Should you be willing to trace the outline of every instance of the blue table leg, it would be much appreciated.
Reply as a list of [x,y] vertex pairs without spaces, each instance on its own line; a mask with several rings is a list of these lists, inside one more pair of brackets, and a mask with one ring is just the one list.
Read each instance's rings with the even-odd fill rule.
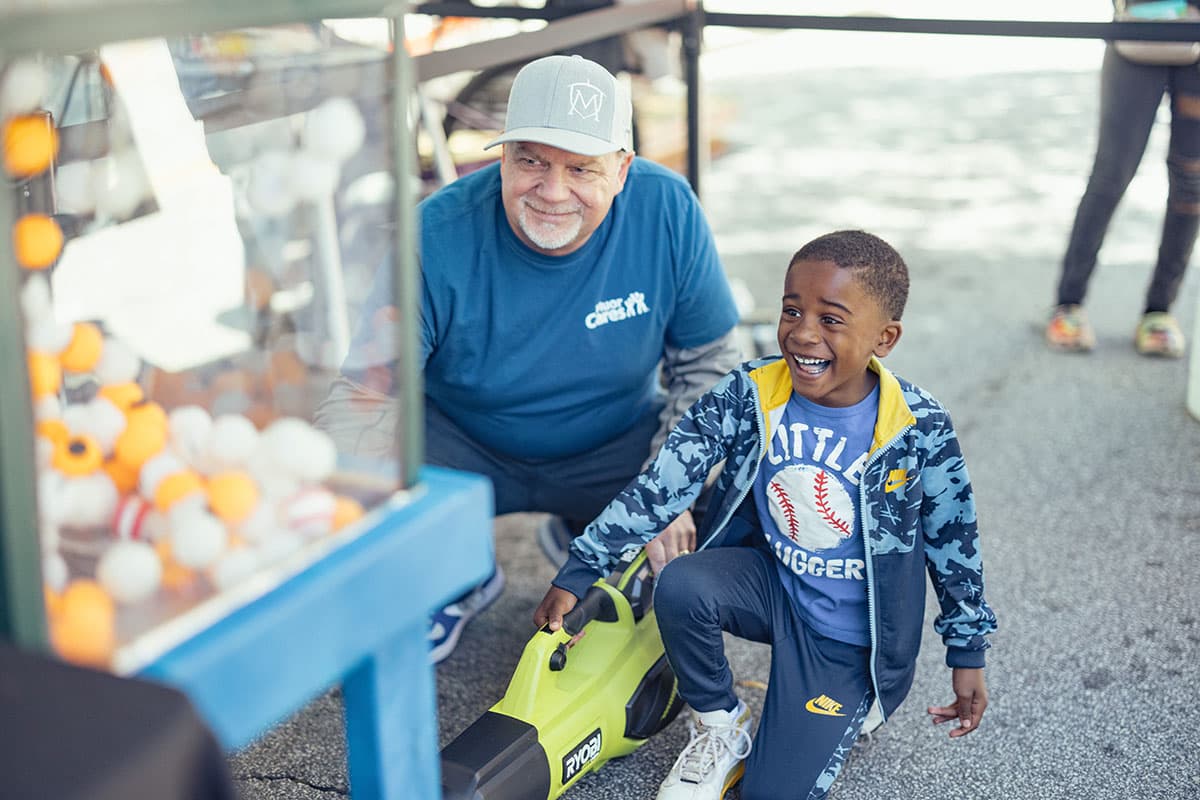
[[433,667],[429,662],[426,624],[422,619],[421,624],[404,630],[346,675],[343,684],[351,793],[355,800],[411,800],[415,798],[436,798],[440,796],[440,782],[437,737],[436,696]]

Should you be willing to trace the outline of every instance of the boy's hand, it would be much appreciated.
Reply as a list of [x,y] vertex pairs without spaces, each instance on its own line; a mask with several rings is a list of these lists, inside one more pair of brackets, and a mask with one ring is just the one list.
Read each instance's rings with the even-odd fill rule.
[[953,672],[952,683],[956,698],[955,704],[941,707],[931,706],[926,710],[933,718],[933,724],[940,724],[958,718],[960,725],[949,732],[950,737],[955,738],[963,736],[975,730],[988,704],[986,683],[982,669],[954,668]]
[[646,544],[645,549],[653,572],[656,576],[665,565],[679,555],[685,555],[695,550],[696,526],[690,510],[685,510],[656,537]]
[[556,631],[562,627],[563,616],[577,604],[577,598],[569,592],[556,586],[552,586],[535,611],[533,618],[535,624],[538,628],[548,624],[551,630]]

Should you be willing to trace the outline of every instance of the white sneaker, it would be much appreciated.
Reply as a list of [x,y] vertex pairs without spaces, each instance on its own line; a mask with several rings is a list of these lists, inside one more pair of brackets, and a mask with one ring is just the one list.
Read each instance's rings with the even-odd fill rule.
[[689,743],[685,746],[659,790],[656,800],[721,800],[727,790],[740,779],[744,770],[743,760],[749,755],[752,745],[750,731],[752,716],[744,702],[740,701],[735,711],[720,710],[693,714]]

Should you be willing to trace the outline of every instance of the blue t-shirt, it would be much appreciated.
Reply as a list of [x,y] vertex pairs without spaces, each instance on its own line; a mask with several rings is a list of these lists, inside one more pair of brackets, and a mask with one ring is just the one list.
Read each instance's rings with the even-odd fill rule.
[[[515,236],[502,209],[499,164],[466,175],[419,204],[423,285],[420,348],[427,397],[479,443],[510,456],[532,459],[556,458],[588,451],[624,432],[657,409],[658,369],[664,343],[683,348],[705,345],[728,332],[737,322],[737,311],[707,223],[694,193],[679,175],[649,161],[634,158],[625,185],[602,224],[579,250],[562,257],[545,256],[529,248]],[[345,370],[359,376],[380,363],[377,313],[391,293],[387,274],[378,275]]]
[[779,574],[798,614],[819,634],[862,647],[870,644],[866,588],[866,571],[858,488],[872,440],[878,408],[879,386],[853,407],[824,407],[794,394],[771,429],[763,461],[754,485],[754,496],[762,528],[771,551],[775,554]]

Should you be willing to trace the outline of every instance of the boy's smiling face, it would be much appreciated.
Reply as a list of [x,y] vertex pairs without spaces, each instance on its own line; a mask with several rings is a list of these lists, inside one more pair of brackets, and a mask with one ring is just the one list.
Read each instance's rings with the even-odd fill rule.
[[778,343],[789,367],[794,392],[813,402],[830,407],[844,407],[862,401],[876,385],[877,377],[866,368],[871,356],[885,357],[899,340],[902,330],[900,321],[891,319],[877,300],[869,294],[856,277],[856,269],[839,267],[835,262],[802,260],[790,265],[786,276],[778,332]]

